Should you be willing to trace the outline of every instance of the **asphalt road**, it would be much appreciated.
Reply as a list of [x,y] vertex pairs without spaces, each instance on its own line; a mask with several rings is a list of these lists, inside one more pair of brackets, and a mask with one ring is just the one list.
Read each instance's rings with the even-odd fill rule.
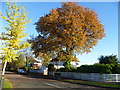
[[2,63],[0,63],[0,90],[2,87],[2,80],[1,82],[2,76]]
[[5,77],[7,77],[12,84],[13,86],[13,88],[59,88],[73,90],[81,88],[84,89],[91,89],[92,90],[94,89],[97,90],[95,89],[100,90],[102,89],[104,90],[106,89],[91,86],[81,85],[69,83],[59,81],[51,79],[46,78],[46,79],[42,77],[41,78],[39,77],[33,77],[26,75],[21,75],[11,72],[6,72]]

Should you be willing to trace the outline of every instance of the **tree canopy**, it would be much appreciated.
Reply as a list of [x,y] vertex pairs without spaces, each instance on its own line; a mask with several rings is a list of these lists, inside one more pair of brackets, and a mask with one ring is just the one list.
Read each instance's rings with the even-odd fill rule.
[[23,50],[22,49],[30,46],[31,45],[27,42],[26,41],[22,42],[21,39],[27,35],[27,34],[23,32],[26,27],[27,26],[23,26],[26,24],[30,22],[30,21],[27,17],[27,12],[25,8],[19,5],[15,2],[6,2],[7,7],[6,14],[7,15],[2,15],[4,14],[0,13],[0,17],[4,20],[5,20],[8,25],[7,25],[3,27],[7,30],[4,32],[2,32],[1,36],[0,34],[0,38],[3,42],[2,50],[4,54],[4,57],[3,62],[7,61],[8,62],[13,62],[11,61],[16,60],[19,58],[15,58],[19,56],[19,50]]
[[114,55],[104,56],[103,55],[98,58],[99,62],[99,63],[104,64],[118,64],[118,62],[117,55]]
[[51,58],[56,58],[56,57],[60,60],[64,60],[68,59],[72,61],[77,60],[76,55],[76,53],[87,53],[91,51],[91,48],[97,44],[98,40],[102,39],[105,35],[103,26],[98,19],[98,17],[95,11],[88,8],[83,8],[85,7],[80,6],[75,2],[65,2],[64,4],[63,2],[61,8],[52,9],[49,14],[47,14],[39,19],[38,22],[35,23],[37,32],[38,32],[38,36],[32,38],[29,42],[32,43],[32,50],[33,50],[36,57],[43,57],[44,60],[47,56],[49,60]]

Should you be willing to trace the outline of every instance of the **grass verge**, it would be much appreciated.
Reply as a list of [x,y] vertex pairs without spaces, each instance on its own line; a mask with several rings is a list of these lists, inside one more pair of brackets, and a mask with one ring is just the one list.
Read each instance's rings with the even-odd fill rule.
[[3,88],[12,88],[12,84],[10,83],[8,79],[5,78],[4,82],[3,83]]
[[108,88],[106,87],[111,88],[120,88],[120,84],[116,83],[103,82],[99,82],[89,81],[85,81],[75,80],[63,79],[64,80],[59,80],[61,81],[68,82],[76,84],[87,85],[99,87],[103,87]]

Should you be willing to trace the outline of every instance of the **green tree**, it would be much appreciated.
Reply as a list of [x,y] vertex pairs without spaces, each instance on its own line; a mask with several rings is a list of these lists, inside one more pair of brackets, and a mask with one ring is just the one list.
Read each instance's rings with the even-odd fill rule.
[[98,58],[100,64],[118,64],[118,62],[117,55],[114,55],[104,56],[103,55]]
[[91,47],[92,49],[97,43],[97,42],[105,36],[104,30],[103,26],[98,19],[98,17],[95,11],[88,9],[90,8],[85,8],[81,6],[74,2],[64,2],[66,3],[62,3],[62,8],[52,9],[49,14],[47,14],[39,19],[38,22],[35,23],[37,32],[38,32],[38,36],[32,38],[29,42],[32,43],[32,50],[33,50],[36,57],[44,57],[46,56],[50,58],[56,58],[56,57],[60,60],[67,60],[69,59],[70,61],[78,59],[76,57],[76,53],[87,53],[91,51]]
[[15,67],[17,71],[20,67],[24,67],[25,65],[25,61],[26,63],[25,59],[25,55],[24,54],[20,54],[20,55],[17,61],[13,61],[15,62]]
[[6,67],[7,70],[17,70],[15,71],[19,70],[20,67],[24,67],[25,65],[25,58],[24,54],[20,54],[18,58],[18,60],[13,60],[12,62],[8,62],[7,66]]
[[48,67],[48,71],[56,71],[56,69],[53,64],[49,64]]
[[30,46],[30,44],[29,43],[25,41],[21,43],[21,39],[27,35],[27,34],[23,32],[26,27],[27,26],[23,26],[26,24],[30,22],[30,21],[27,17],[27,12],[25,8],[19,5],[15,2],[6,2],[7,7],[6,14],[7,15],[2,15],[4,14],[0,13],[1,18],[6,21],[8,25],[3,27],[7,30],[1,34],[0,38],[3,42],[4,41],[2,48],[2,50],[4,54],[3,60],[1,60],[5,63],[4,64],[2,75],[4,75],[5,70],[7,63],[8,62],[12,62],[14,60],[18,60],[19,54],[19,50],[23,50],[22,49]]
[[29,65],[36,61],[32,55],[27,55],[26,58],[26,66],[27,70],[30,70],[30,66]]

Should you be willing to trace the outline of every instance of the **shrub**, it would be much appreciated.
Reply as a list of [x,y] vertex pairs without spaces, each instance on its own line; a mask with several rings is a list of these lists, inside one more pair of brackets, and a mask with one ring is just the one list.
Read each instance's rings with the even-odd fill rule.
[[90,73],[91,71],[91,74],[93,70],[94,70],[92,66],[90,65],[83,65],[77,68],[78,73],[79,72],[84,73]]
[[101,73],[102,74],[103,73],[110,74],[114,73],[112,71],[115,65],[111,64],[95,64],[93,65],[83,65],[77,68],[77,72],[86,73]]
[[104,74],[102,73],[107,74],[120,74],[120,64],[102,64],[96,63],[98,64],[90,65],[83,65],[77,68],[73,67],[68,68],[70,69],[66,68],[61,68],[56,71],[63,72],[73,72],[86,73],[97,73]]
[[77,70],[77,68],[75,67],[71,67],[70,70],[70,72],[76,72]]
[[120,74],[120,64],[116,64],[113,70],[115,72],[113,73]]
[[48,67],[48,71],[56,71],[56,69],[53,64],[49,64]]
[[75,67],[70,67],[69,69],[67,68],[61,68],[56,71],[58,72],[76,72],[77,70],[77,68]]
[[23,67],[27,70],[30,68],[27,66]]
[[65,68],[61,68],[56,71],[58,72],[65,72],[66,71]]
[[70,69],[72,66],[70,62],[72,62],[70,60],[66,60],[63,65],[65,65],[63,66],[67,69]]

